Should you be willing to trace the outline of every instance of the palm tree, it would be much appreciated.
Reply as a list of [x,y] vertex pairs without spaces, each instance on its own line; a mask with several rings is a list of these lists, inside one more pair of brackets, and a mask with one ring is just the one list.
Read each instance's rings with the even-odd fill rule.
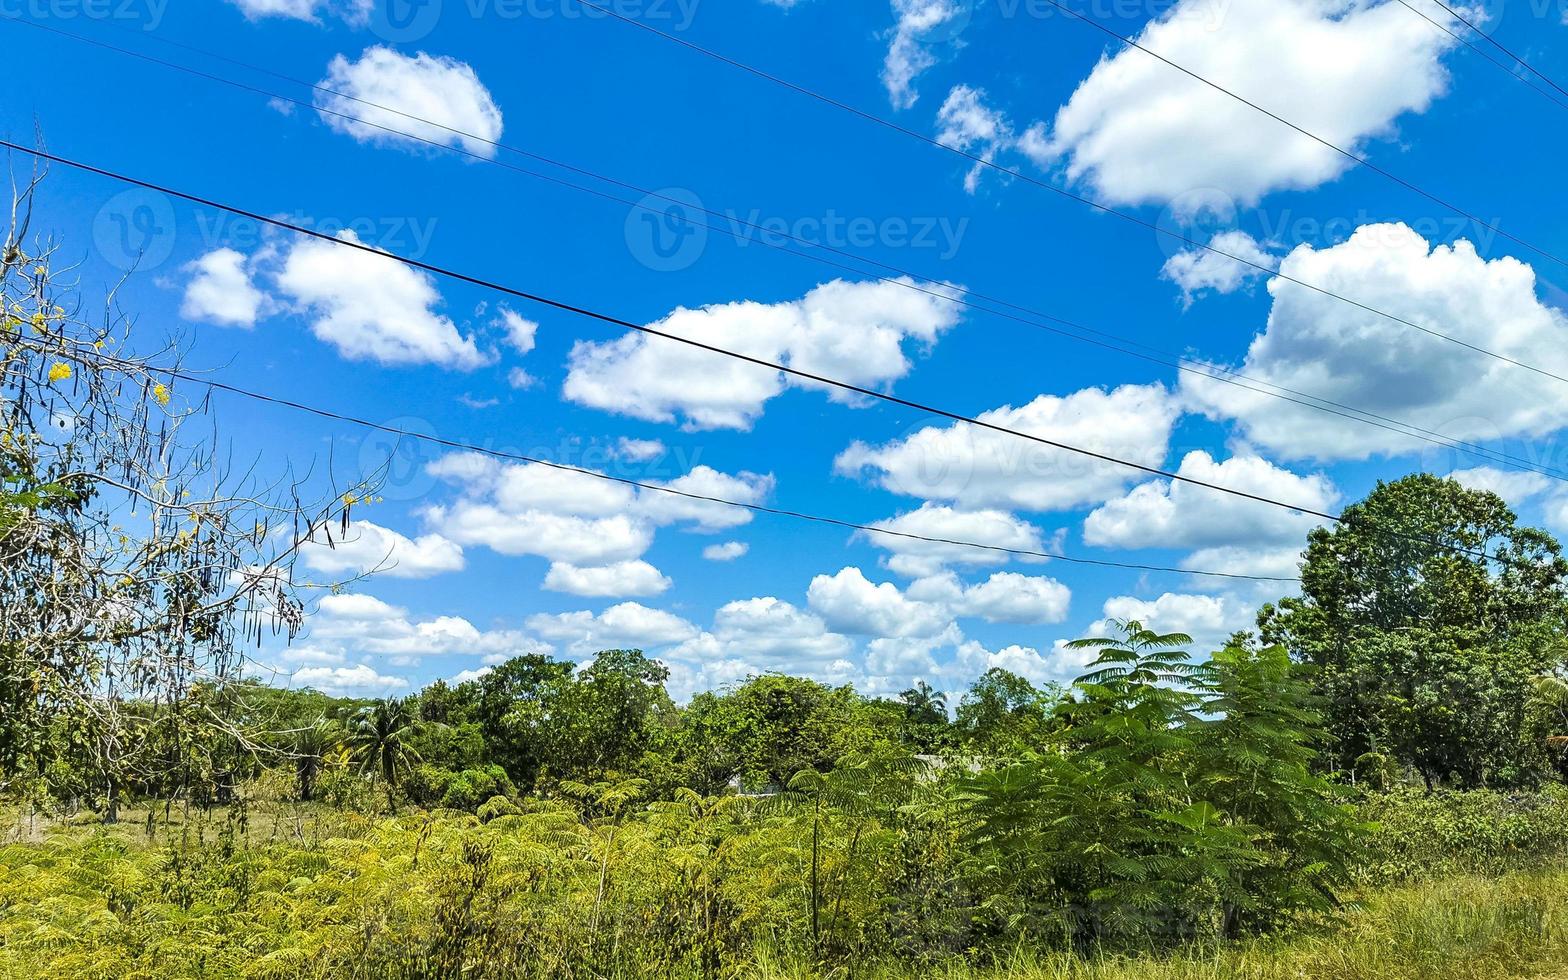
[[395,809],[394,793],[399,770],[409,770],[418,756],[407,741],[421,727],[404,699],[388,698],[360,709],[351,720],[346,742],[361,771],[371,773],[373,781],[378,775],[386,780],[389,809]]
[[946,720],[947,716],[946,696],[921,679],[916,686],[901,693],[900,699],[905,706],[908,717],[913,721],[924,724],[935,724]]
[[319,774],[328,754],[341,735],[335,723],[323,717],[318,717],[314,722],[291,733],[291,751],[296,767],[297,791],[301,802],[312,802]]

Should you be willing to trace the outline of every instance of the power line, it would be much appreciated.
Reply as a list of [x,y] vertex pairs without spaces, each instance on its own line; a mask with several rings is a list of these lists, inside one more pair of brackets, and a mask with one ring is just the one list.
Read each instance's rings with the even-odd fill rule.
[[[1266,274],[1468,350],[1567,384],[1568,377],[1481,346],[1377,308],[1335,291],[1294,277],[1263,264],[1232,253],[1210,243],[1201,242],[1133,214],[1098,202],[957,146],[931,137],[884,117],[821,93],[588,0],[576,0],[581,5],[725,64],[893,131],[959,156],[978,166],[987,168],[1196,248],[1221,256]],[[1567,266],[1568,260],[1556,259]]]
[[[158,41],[402,117],[484,144],[669,203],[676,204],[768,234],[757,240],[780,251],[1016,322],[1083,343],[1122,354],[1446,448],[1490,462],[1504,463],[1568,483],[1568,472],[1449,436],[1420,426],[1152,346],[828,245],[765,229],[761,226],[581,167],[441,123],[408,112],[171,39],[154,36]],[[332,116],[649,213],[659,213],[641,201],[631,201],[597,189],[507,163],[460,146],[424,137],[356,116],[41,23],[15,19],[19,23],[177,71]],[[768,240],[774,234],[811,249],[819,249],[940,288],[935,289],[846,265],[810,252],[802,252]],[[959,298],[954,292],[1062,325],[1066,330]],[[745,236],[720,224],[692,221],[696,225],[747,242]],[[1154,356],[1094,337],[1106,338],[1162,356]]]
[[1445,200],[1362,156],[1287,119],[1259,104],[1162,55],[1131,37],[1126,36],[1092,18],[1078,12],[1058,0],[1045,1],[1075,19],[1128,46],[1144,53],[1213,89],[1335,152],[1355,163],[1486,229],[1561,265],[1568,268],[1568,261],[1543,248],[1512,234],[1492,223]]
[[353,239],[337,238],[324,232],[31,147],[0,139],[1,147],[106,178],[256,221],[310,238],[384,258],[418,270],[532,303],[719,355],[822,385],[945,419],[1158,477],[1337,523],[1366,526],[1372,531],[1444,550],[1513,566],[1513,560],[1476,550],[1377,527],[1339,515],[1245,491],[1015,429],[942,408],[760,358],[594,310],[425,261],[383,251]]
[[1553,79],[1537,69],[1522,57],[1515,53],[1496,39],[1493,35],[1483,30],[1457,10],[1451,7],[1443,0],[1430,0],[1434,3],[1518,64],[1530,73],[1536,76],[1561,94],[1568,97],[1568,92]]
[[[868,533],[935,544],[977,549],[1024,558],[1048,559],[1077,564],[1142,571],[1179,573],[1205,577],[1272,582],[1298,582],[1299,578],[1192,569],[1071,556],[1067,554],[1001,546],[902,531],[843,519],[687,491],[670,486],[613,475],[592,469],[432,435],[369,420],[181,371],[127,360],[80,349],[71,354],[48,348],[47,353],[91,367],[109,364],[152,373],[296,411],[450,449],[471,452],[511,462],[534,464],[643,490],[654,491],[696,501],[727,506],[772,516],[783,517]],[[47,349],[31,344],[36,351]]]
[[1461,35],[1410,4],[1407,0],[1394,0],[1399,4],[1443,33],[1463,44],[1473,52],[1488,61],[1511,78],[1528,86],[1561,108],[1568,109],[1568,103],[1559,98],[1509,67],[1466,37]]

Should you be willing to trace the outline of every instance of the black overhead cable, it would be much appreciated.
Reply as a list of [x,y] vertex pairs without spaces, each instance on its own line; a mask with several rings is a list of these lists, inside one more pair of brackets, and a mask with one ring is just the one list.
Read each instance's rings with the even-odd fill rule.
[[692,492],[662,484],[615,476],[601,471],[432,435],[372,421],[174,369],[155,366],[82,349],[70,353],[31,344],[34,349],[71,360],[90,368],[109,365],[150,373],[320,417],[450,449],[471,452],[511,462],[539,465],[643,490],[662,493],[696,501],[734,507],[761,514],[794,519],[873,534],[928,543],[977,549],[1023,558],[1055,560],[1075,564],[1154,572],[1170,572],[1204,577],[1273,582],[1299,582],[1297,577],[1237,573],[1088,558],[1060,553],[980,543],[974,541],[926,535],[843,519]]
[[[1196,248],[1222,256],[1271,276],[1471,351],[1567,384],[1568,377],[1478,345],[1377,308],[1335,291],[1291,276],[1263,264],[1232,253],[1211,243],[1204,243],[1131,213],[1098,202],[950,143],[944,142],[884,117],[821,93],[588,0],[575,0],[581,5],[725,64],[893,131],[962,157],[977,166],[988,168],[1044,190]],[[1556,261],[1568,266],[1568,261],[1553,256]]]
[[1462,14],[1442,0],[1430,0],[1435,4],[1462,23],[1468,28],[1530,73],[1546,83],[1559,93],[1568,96],[1568,92],[1553,79],[1537,69],[1522,57],[1505,46],[1490,33],[1484,30]]
[[490,280],[436,264],[377,249],[353,239],[338,238],[321,231],[31,147],[0,139],[0,147],[221,211],[332,244],[382,258],[441,277],[497,292],[511,297],[708,352],[865,397],[908,408],[926,414],[1151,475],[1333,522],[1367,527],[1372,532],[1511,566],[1517,562],[1507,557],[1379,527],[1358,520],[1207,481],[993,423],[974,417],[743,353]]
[[[1129,356],[1450,449],[1491,462],[1505,463],[1568,483],[1568,472],[1436,432],[1404,421],[1246,375],[1232,369],[1168,351],[901,268],[822,243],[808,241],[785,232],[778,237],[939,287],[935,289],[868,271],[775,243],[766,234],[756,241],[777,250],[1029,326],[1073,340]],[[641,201],[633,201],[593,188],[501,161],[458,145],[424,137],[332,109],[40,23],[20,19],[16,22],[147,62],[336,117],[649,213],[658,213]],[[760,226],[655,191],[391,107],[185,43],[155,36],[158,41],[386,112],[472,140],[669,203],[676,204],[759,231]],[[1062,325],[1063,329],[953,296],[955,292]],[[690,221],[706,229],[746,241],[745,237],[726,225]],[[1153,356],[1093,337],[1105,338],[1164,356]]]
[[1438,30],[1464,45],[1515,80],[1525,84],[1562,108],[1568,109],[1568,103],[1536,84],[1529,78],[1520,74],[1467,38],[1456,32],[1446,25],[1434,19],[1425,12],[1414,7],[1406,0],[1393,0],[1427,22]]
[[1568,261],[1543,248],[1512,234],[1474,214],[1461,208],[1357,154],[1285,118],[1257,103],[1164,56],[1131,37],[1123,35],[1095,19],[1078,12],[1058,0],[1045,0],[1049,4],[1081,22],[1126,45],[1150,56],[1170,67],[1287,127],[1367,169],[1495,234],[1505,238],[1567,268]]

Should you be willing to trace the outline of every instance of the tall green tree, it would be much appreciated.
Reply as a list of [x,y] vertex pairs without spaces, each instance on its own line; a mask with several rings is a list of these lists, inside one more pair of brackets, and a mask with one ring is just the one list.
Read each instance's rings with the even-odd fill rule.
[[992,668],[975,681],[958,706],[954,728],[958,742],[964,750],[990,756],[1017,755],[1030,748],[1039,748],[1050,729],[1051,713],[1062,698],[1060,689],[1053,685],[1045,690],[1038,689],[1027,679],[1001,668]]
[[345,740],[361,770],[384,781],[390,807],[395,806],[395,791],[400,772],[410,771],[416,758],[409,742],[419,723],[405,699],[389,698],[363,708],[352,717]]
[[1465,786],[1528,781],[1534,753],[1523,734],[1532,679],[1556,667],[1568,608],[1568,567],[1555,540],[1543,531],[1518,525],[1515,515],[1499,497],[1426,474],[1379,485],[1366,499],[1346,509],[1343,523],[1311,532],[1302,570],[1302,595],[1264,608],[1259,619],[1265,643],[1285,645],[1295,658],[1316,668],[1337,769],[1355,771],[1358,760],[1386,755],[1414,768],[1429,786],[1448,779]]

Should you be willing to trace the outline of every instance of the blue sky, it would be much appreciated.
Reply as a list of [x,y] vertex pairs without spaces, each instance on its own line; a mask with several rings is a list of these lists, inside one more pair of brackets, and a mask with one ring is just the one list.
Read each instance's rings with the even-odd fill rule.
[[[1528,521],[1568,533],[1568,496],[1560,481],[1323,414],[1085,344],[948,300],[961,289],[1153,347],[1402,421],[1546,467],[1563,467],[1568,408],[1557,381],[1490,359],[1048,191],[1057,187],[1480,347],[1568,374],[1567,269],[1544,253],[1568,254],[1557,192],[1567,112],[1399,3],[1343,0],[1107,0],[1076,9],[1476,216],[1467,220],[1036,0],[901,0],[850,5],[817,0],[622,0],[613,9],[1018,171],[1015,177],[842,112],[565,0],[449,0],[387,10],[379,1],[243,0],[174,7],[155,0],[4,3],[12,86],[2,114],[10,139],[41,130],[52,151],[410,256],[864,385],[1314,509],[1336,510],[1384,479],[1423,469],[1501,491]],[[151,343],[172,331],[189,339],[188,362],[244,386],[430,434],[642,480],[924,533],[1122,561],[1288,576],[1311,519],[951,426],[886,403],[861,404],[760,371],[434,277],[58,167],[45,187],[40,220],[63,241],[91,301],[130,269],[119,298]],[[1123,616],[1216,642],[1290,587],[918,549],[783,519],[672,504],[668,497],[406,443],[265,405],[219,397],[225,439],[275,472],[310,467],[352,481],[396,453],[388,481],[347,547],[308,551],[299,575],[321,581],[391,565],[321,604],[304,639],[264,653],[280,677],[339,693],[398,693],[533,649],[581,660],[602,646],[644,646],[669,661],[678,696],[774,669],[895,693],[919,676],[953,692],[993,665],[1043,680],[1071,678],[1081,664],[1058,643]],[[1564,10],[1556,1],[1512,0],[1462,11],[1549,76],[1568,78]],[[58,31],[224,76],[300,105],[138,60]],[[790,253],[796,239],[845,251],[857,274]],[[1503,60],[1431,0],[1410,4]],[[315,90],[176,46],[189,44],[330,90]],[[564,171],[495,143],[614,178],[637,191]],[[545,173],[623,200],[583,193],[509,168]],[[466,156],[376,129],[375,123],[468,151]]]

